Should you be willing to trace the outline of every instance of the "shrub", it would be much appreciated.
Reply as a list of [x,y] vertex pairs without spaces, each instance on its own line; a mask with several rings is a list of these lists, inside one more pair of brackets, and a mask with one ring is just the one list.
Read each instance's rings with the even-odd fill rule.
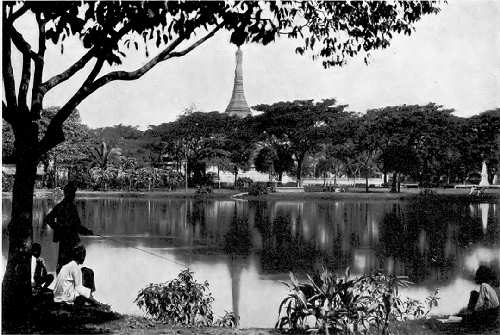
[[200,283],[194,280],[193,273],[186,269],[178,273],[178,277],[165,283],[157,284],[150,284],[145,289],[140,290],[134,302],[151,317],[156,320],[173,325],[190,326],[207,326],[230,327],[236,327],[239,319],[233,312],[226,311],[223,317],[214,321],[212,306],[214,299],[209,291],[209,285],[207,281]]
[[265,183],[252,183],[254,184],[250,184],[250,186],[248,190],[249,195],[256,196],[267,194],[268,192],[267,184]]
[[160,172],[163,187],[167,188],[171,190],[176,189],[184,185],[185,179],[184,181],[184,176],[180,173],[175,171],[165,170],[161,170],[161,174]]
[[402,301],[398,294],[398,287],[412,284],[403,277],[390,276],[379,273],[350,278],[348,268],[344,276],[338,277],[333,273],[325,269],[322,273],[314,278],[308,276],[307,282],[299,283],[293,274],[290,275],[291,283],[285,283],[289,288],[289,295],[282,300],[279,309],[279,314],[276,328],[296,330],[309,328],[308,320],[313,322],[311,331],[320,331],[326,333],[353,334],[357,333],[376,332],[387,334],[389,323],[395,320],[405,320],[409,318],[419,318],[427,315],[432,307],[437,305],[437,291],[427,299],[426,306],[417,300],[409,299]]
[[70,169],[69,170],[69,179],[74,183],[75,183],[79,190],[80,189],[87,189],[91,187],[92,183],[91,176],[88,169],[84,167],[80,166],[75,166]]
[[427,188],[424,188],[424,189],[420,191],[419,195],[422,196],[428,197],[432,197],[436,196],[436,192],[431,189]]
[[214,322],[214,325],[218,327],[230,328],[234,328],[238,325],[239,321],[239,316],[236,315],[232,312],[225,311],[225,315],[221,318]]
[[2,191],[4,192],[8,192],[12,191],[14,182],[14,175],[9,175],[2,172]]
[[208,289],[209,285],[208,282],[199,283],[193,279],[193,273],[187,269],[179,273],[178,277],[165,283],[157,284],[151,284],[147,287],[141,290],[134,302],[141,308],[145,310],[147,314],[156,320],[171,324],[187,326],[208,326],[212,324],[213,318],[212,303],[214,299]]
[[196,190],[196,194],[209,194],[213,191],[211,186],[197,186]]
[[241,177],[236,180],[235,188],[239,190],[248,190],[253,183],[253,181],[251,178],[245,177]]

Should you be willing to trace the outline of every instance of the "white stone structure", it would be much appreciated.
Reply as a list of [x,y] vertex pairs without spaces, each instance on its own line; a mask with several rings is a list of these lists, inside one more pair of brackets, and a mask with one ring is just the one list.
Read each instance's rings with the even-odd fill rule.
[[486,187],[490,186],[488,179],[488,176],[486,163],[487,162],[483,161],[481,175],[481,180],[479,184],[480,187]]

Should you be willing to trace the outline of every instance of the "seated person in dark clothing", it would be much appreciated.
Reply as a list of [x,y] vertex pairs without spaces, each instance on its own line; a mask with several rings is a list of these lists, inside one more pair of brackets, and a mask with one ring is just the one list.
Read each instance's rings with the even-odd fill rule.
[[481,265],[476,272],[475,279],[476,284],[480,285],[478,291],[474,290],[471,292],[469,301],[466,312],[462,314],[465,322],[473,323],[478,325],[486,323],[493,322],[497,319],[500,307],[499,300],[497,293],[493,287],[498,287],[499,283],[496,275],[493,270],[483,265]]
[[41,289],[46,290],[51,283],[54,279],[54,276],[52,274],[48,274],[46,268],[45,264],[44,259],[40,257],[41,253],[41,245],[38,243],[33,243],[31,250],[32,255],[31,270],[31,275],[32,285],[36,290]]
[[86,257],[86,250],[84,246],[76,246],[73,251],[72,261],[64,265],[57,276],[54,291],[54,302],[58,303],[75,304],[95,305],[97,302],[92,295],[95,290],[94,275],[93,271],[89,268],[81,267]]

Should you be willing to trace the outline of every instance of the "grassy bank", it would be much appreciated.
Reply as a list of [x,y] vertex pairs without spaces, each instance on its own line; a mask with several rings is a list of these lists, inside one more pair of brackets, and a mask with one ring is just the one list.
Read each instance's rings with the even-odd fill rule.
[[248,335],[252,334],[265,335],[277,335],[281,333],[273,329],[260,329],[256,328],[246,329],[238,329],[215,327],[208,327],[204,328],[194,327],[184,327],[172,326],[152,321],[143,317],[124,315],[121,318],[101,324],[86,324],[86,331],[93,332],[97,334],[114,334],[137,335],[192,335],[196,334],[207,335]]
[[[86,323],[72,330],[65,328],[58,331],[52,328],[51,332],[62,333],[108,334],[143,335],[192,335],[196,334],[207,335],[277,335],[285,333],[271,328],[259,328],[239,329],[212,327],[204,328],[188,327],[179,327],[162,324],[139,316],[122,315],[117,319],[101,323]],[[454,334],[475,335],[479,334],[488,335],[500,334],[499,324],[486,328],[469,328],[458,325],[447,325],[439,324],[434,320],[419,320],[417,321],[410,321],[391,324],[390,329],[392,334],[403,335],[449,335]],[[307,332],[303,334],[311,334]]]
[[[324,200],[383,200],[401,200],[414,198],[420,194],[421,189],[404,189],[399,193],[392,193],[387,189],[372,189],[367,193],[360,189],[352,189],[347,192],[338,193],[332,192],[305,192],[283,193],[272,193],[258,197],[252,196],[243,197],[248,200],[307,200],[311,199]],[[468,196],[469,189],[436,189],[431,190],[439,197],[451,199],[458,198],[456,199],[467,197],[474,201],[488,201],[500,199],[500,189],[488,189],[482,196]]]
[[187,191],[183,190],[166,191],[158,190],[147,192],[110,191],[81,191],[77,192],[77,198],[94,198],[105,197],[128,198],[151,198],[155,199],[164,198],[196,198],[219,199],[228,199],[232,196],[240,192],[236,190],[226,189],[214,189],[212,193],[204,194],[197,194],[195,189],[188,189]]
[[[239,198],[249,200],[341,200],[361,200],[365,199],[376,200],[389,200],[410,199],[420,194],[421,189],[402,189],[400,193],[392,193],[387,189],[382,188],[372,189],[367,193],[362,188],[357,189],[351,189],[347,192],[338,193],[332,192],[305,192],[283,193],[271,193],[266,195],[256,196],[245,195]],[[192,198],[215,199],[229,199],[242,192],[238,190],[228,189],[214,189],[212,193],[206,194],[197,194],[195,189],[188,189],[187,191],[181,190],[167,191],[169,190],[156,190],[148,192],[132,191],[89,191],[85,190],[77,192],[77,198],[144,198],[151,199],[174,198],[183,199]],[[452,199],[454,198],[461,199],[467,197],[474,201],[491,201],[500,199],[500,188],[492,189],[488,189],[482,196],[469,196],[469,189],[441,189],[437,188],[431,190],[439,197]],[[52,197],[54,193],[53,190],[41,189],[35,191],[35,197],[40,198]],[[9,198],[12,196],[10,192],[2,192],[2,198]]]
[[[165,190],[143,191],[99,191],[79,190],[76,194],[77,198],[147,198],[151,199],[172,198],[197,198],[220,199],[228,199],[232,196],[241,192],[236,190],[228,189],[215,189],[211,194],[197,194],[195,189],[188,189],[187,191],[183,190],[177,190],[171,191]],[[49,189],[39,189],[35,191],[35,198],[46,198],[54,196],[54,191]],[[12,197],[12,192],[2,192],[2,198],[8,198]]]

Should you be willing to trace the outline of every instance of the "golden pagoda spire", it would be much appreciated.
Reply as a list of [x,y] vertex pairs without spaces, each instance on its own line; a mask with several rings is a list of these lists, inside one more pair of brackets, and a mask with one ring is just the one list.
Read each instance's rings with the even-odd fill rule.
[[238,46],[236,53],[236,64],[234,81],[234,85],[232,94],[231,99],[226,109],[226,113],[240,117],[245,117],[251,115],[251,112],[246,101],[244,93],[243,80],[243,75],[242,62],[243,54],[241,48]]

